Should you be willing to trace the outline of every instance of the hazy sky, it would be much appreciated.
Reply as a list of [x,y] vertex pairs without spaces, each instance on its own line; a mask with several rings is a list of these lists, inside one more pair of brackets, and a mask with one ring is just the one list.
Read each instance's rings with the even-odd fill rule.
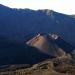
[[75,0],[0,0],[0,4],[3,4],[10,7],[15,8],[28,8],[36,10],[39,9],[48,9],[55,10],[55,11],[67,14],[75,14]]

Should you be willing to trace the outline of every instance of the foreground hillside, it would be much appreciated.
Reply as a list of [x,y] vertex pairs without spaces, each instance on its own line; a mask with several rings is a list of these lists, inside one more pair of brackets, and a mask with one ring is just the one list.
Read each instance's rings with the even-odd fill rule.
[[[60,63],[59,63],[58,59],[57,59],[53,59],[53,61],[49,59],[50,60],[46,60],[44,61],[31,66],[32,67],[26,68],[23,67],[22,69],[22,67],[17,69],[13,68],[15,69],[10,69],[8,66],[8,69],[2,71],[0,68],[0,72],[1,70],[0,75],[75,75],[75,65],[71,63],[67,63],[66,65],[66,61],[62,63]],[[15,65],[14,65],[15,68],[17,66]],[[13,67],[12,65],[9,67]],[[56,63],[56,60],[58,60],[57,61]],[[61,60],[59,61],[61,62]],[[68,61],[70,61],[69,59]],[[22,66],[21,64],[20,66]],[[63,61],[64,61],[64,60],[63,59]],[[54,61],[54,60],[55,60],[55,61]]]
[[[56,34],[48,34],[42,33],[40,34],[39,34],[35,36],[23,44],[17,44],[16,42],[16,44],[9,42],[7,43],[7,41],[3,43],[1,47],[2,47],[2,50],[0,50],[0,56],[1,54],[0,59],[0,75],[75,75],[75,55],[74,50],[75,52],[75,47],[74,47],[65,41],[63,38]],[[4,45],[6,42],[7,44],[8,45]],[[5,48],[5,49],[3,48],[4,46]],[[11,61],[12,60],[14,61]]]

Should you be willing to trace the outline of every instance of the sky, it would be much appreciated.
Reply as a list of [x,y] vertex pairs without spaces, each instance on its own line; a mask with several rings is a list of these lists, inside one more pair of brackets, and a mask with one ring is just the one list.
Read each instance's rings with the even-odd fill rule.
[[75,14],[75,0],[0,0],[0,4],[2,4],[9,7],[14,8],[27,8],[35,10],[42,9],[48,9],[56,11],[62,13],[71,15],[69,14]]

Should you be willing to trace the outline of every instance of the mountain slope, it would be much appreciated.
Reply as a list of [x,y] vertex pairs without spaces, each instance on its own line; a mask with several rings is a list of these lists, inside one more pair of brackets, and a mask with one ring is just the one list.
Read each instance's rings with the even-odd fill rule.
[[17,43],[10,41],[8,41],[8,40],[4,38],[3,40],[0,40],[0,66],[3,65],[17,64],[32,64],[37,63],[41,61],[49,58],[53,58],[53,56],[48,55],[45,53],[44,53],[37,49],[32,47],[27,46],[24,42],[24,44],[22,43]]
[[62,14],[51,10],[45,9],[47,10],[38,10],[36,11],[28,9],[13,9],[6,7],[2,5],[0,5],[0,35],[6,36],[15,39],[13,40],[22,41],[22,43],[25,39],[26,35],[39,33],[41,32],[50,33],[50,32],[61,34],[59,35],[63,36],[64,39],[69,42],[73,45],[75,45],[75,38],[74,40],[75,36],[75,19],[71,17],[68,15]]
[[[75,75],[75,65],[71,64],[61,63],[58,62],[60,61],[57,61],[58,65],[56,66],[53,64],[57,62],[53,62],[50,60],[46,60],[44,61],[43,61],[39,63],[35,64],[30,67],[25,67],[27,68],[24,67],[22,68],[23,65],[18,65],[18,66],[22,66],[20,68],[18,67],[18,70],[16,67],[17,65],[10,65],[6,68],[0,69],[0,75],[5,75],[3,74],[8,75],[10,74],[11,75],[11,74],[16,75],[23,75],[21,74],[26,75]],[[25,66],[25,65],[24,64],[24,66]]]

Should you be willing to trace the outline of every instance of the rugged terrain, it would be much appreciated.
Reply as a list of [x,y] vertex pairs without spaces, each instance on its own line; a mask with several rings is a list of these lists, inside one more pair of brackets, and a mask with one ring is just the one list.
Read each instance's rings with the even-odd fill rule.
[[[44,61],[39,63],[31,66],[31,67],[29,66],[28,67],[24,67],[24,64],[23,67],[19,67],[19,66],[16,68],[16,65],[10,65],[10,67],[8,67],[7,69],[2,69],[2,70],[0,70],[0,75],[60,75],[61,74],[61,75],[75,75],[75,63],[74,64],[71,64],[71,63],[67,63],[67,61],[72,61],[73,62],[72,60],[68,60],[66,61],[67,58],[65,60],[63,60],[63,62],[60,59],[53,59],[53,60],[50,60],[50,59]],[[22,65],[19,65],[22,66]],[[15,68],[16,68],[16,69]]]
[[0,4],[0,75],[75,75],[75,20],[74,15],[68,15],[56,12],[52,10],[44,9],[46,10],[37,10],[37,11],[29,9],[13,9]]
[[[20,64],[22,62],[18,63],[20,62],[16,62],[15,58],[12,58],[15,60],[13,61],[19,64],[15,64],[12,61],[12,64],[4,65],[0,66],[0,75],[61,75],[59,74],[64,75],[74,75],[75,73],[75,61],[74,57],[72,53],[74,49],[74,47],[65,41],[60,36],[56,34],[48,34],[42,33],[40,34],[39,34],[33,37],[33,38],[26,42],[26,43],[28,46],[28,48],[26,48],[24,54],[26,55],[26,52],[27,52],[26,50],[30,50],[31,50],[31,53],[32,54],[27,55],[28,56],[27,59],[26,58],[26,57],[27,56],[22,57],[22,55],[20,61],[23,58],[25,58],[22,60],[26,60],[28,59],[29,60],[28,64]],[[35,49],[34,50],[36,50],[34,52],[32,51],[33,49],[31,49],[31,47]],[[32,61],[36,61],[35,63],[31,63],[30,60]],[[40,51],[39,52],[39,55],[38,52],[35,52],[36,51]],[[43,55],[45,57],[40,57]],[[27,63],[23,61],[21,61],[24,63]],[[29,53],[30,51],[28,51]],[[39,60],[38,58],[39,56]],[[11,57],[10,59],[12,59]],[[17,57],[16,58],[17,60]]]

